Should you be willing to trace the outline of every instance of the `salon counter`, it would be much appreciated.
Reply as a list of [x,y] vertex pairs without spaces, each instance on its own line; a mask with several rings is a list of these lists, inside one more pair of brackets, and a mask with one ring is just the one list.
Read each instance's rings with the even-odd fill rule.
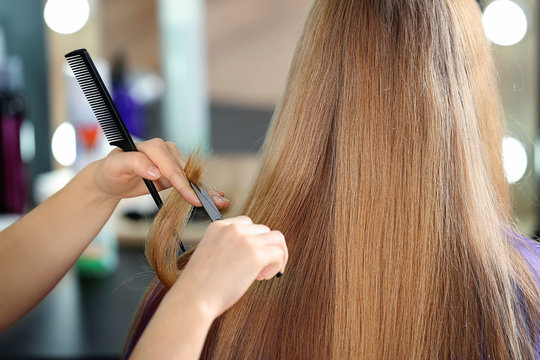
[[79,277],[75,271],[71,270],[41,303],[16,324],[0,335],[0,358],[19,359],[95,359],[118,359],[121,354],[124,340],[132,317],[147,286],[154,276],[147,263],[142,248],[120,249],[119,265],[116,271],[110,276],[98,279],[86,279]]

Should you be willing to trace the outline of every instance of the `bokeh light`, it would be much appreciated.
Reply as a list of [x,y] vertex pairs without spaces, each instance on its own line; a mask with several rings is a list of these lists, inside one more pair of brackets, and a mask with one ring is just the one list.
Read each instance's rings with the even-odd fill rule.
[[52,146],[52,152],[54,157],[57,162],[64,166],[70,166],[74,164],[76,157],[76,134],[73,125],[67,122],[63,122],[65,123],[60,124],[53,134],[51,146]]
[[526,172],[528,164],[527,154],[523,145],[519,141],[512,137],[504,137],[502,146],[503,158],[503,162],[506,178],[509,183],[514,183],[520,180]]
[[498,45],[505,46],[513,45],[521,41],[524,37],[527,31],[527,19],[525,14],[521,7],[513,1],[507,0],[495,0],[488,5],[484,11],[482,18],[483,25],[487,38],[492,42]]
[[71,34],[81,29],[86,23],[89,17],[89,5],[87,0],[48,0],[44,8],[44,18],[45,22],[50,29],[61,34]]

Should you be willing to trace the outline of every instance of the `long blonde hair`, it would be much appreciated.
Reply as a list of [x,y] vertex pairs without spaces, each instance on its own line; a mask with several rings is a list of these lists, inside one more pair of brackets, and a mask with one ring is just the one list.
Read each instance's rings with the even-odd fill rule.
[[[490,48],[481,27],[479,6],[472,0],[316,0],[312,8],[294,55],[287,81],[264,146],[261,170],[243,209],[244,214],[285,234],[290,256],[284,277],[254,284],[240,301],[214,322],[203,350],[202,358],[234,359],[360,358],[533,359],[538,331],[540,293],[528,266],[517,249],[527,246],[511,228],[509,191],[502,170],[500,106]],[[148,241],[149,258],[161,281],[161,297],[179,274],[175,269],[188,261],[189,253],[177,260],[170,246],[177,241],[178,211],[184,218],[188,208],[177,194],[160,213]],[[145,311],[144,300],[137,318]]]

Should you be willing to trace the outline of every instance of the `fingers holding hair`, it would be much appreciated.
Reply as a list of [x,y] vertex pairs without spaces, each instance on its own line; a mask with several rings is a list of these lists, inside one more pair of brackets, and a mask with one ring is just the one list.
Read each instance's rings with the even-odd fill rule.
[[137,148],[140,152],[144,154],[154,163],[155,163],[161,174],[184,198],[189,203],[195,206],[201,206],[201,204],[195,193],[191,188],[185,176],[183,169],[185,162],[182,158],[178,158],[171,153],[169,147],[162,139],[156,138],[144,142],[138,143]]
[[[158,138],[137,144],[138,150],[146,155],[156,166],[163,177],[153,178],[149,180],[156,180],[166,186],[173,186],[184,198],[190,204],[196,206],[203,206],[193,190],[184,170],[187,162],[179,151],[176,145],[172,142],[166,142]],[[222,193],[217,192],[220,196],[213,196],[213,200],[218,209],[225,209],[230,205],[230,201],[223,197]]]

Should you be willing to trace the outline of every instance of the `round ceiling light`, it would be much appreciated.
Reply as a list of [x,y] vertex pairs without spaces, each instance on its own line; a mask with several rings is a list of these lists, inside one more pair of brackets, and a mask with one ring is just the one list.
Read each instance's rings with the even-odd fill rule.
[[488,5],[485,9],[482,18],[482,22],[487,38],[492,42],[498,45],[505,46],[513,45],[521,41],[524,37],[527,31],[527,19],[525,13],[519,5],[513,1],[507,0],[495,0]]
[[86,23],[89,17],[89,5],[87,0],[48,0],[44,8],[44,18],[45,22],[50,29],[61,34],[71,34],[81,29]]

